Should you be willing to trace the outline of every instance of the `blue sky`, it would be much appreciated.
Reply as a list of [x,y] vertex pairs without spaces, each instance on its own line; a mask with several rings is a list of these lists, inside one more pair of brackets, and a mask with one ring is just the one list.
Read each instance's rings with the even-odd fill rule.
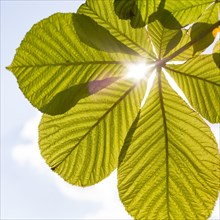
[[[51,1],[9,1],[1,1],[1,129],[1,219],[92,219],[129,219],[129,215],[125,211],[123,206],[118,198],[117,188],[116,173],[115,173],[101,183],[91,187],[83,189],[69,185],[49,169],[40,156],[37,144],[37,127],[41,115],[24,97],[19,89],[15,77],[4,67],[10,64],[17,48],[26,33],[32,26],[36,22],[57,12],[73,12],[85,1]],[[215,133],[216,137],[219,142],[219,126],[216,125],[211,127]],[[211,219],[220,219],[219,209],[216,208]]]

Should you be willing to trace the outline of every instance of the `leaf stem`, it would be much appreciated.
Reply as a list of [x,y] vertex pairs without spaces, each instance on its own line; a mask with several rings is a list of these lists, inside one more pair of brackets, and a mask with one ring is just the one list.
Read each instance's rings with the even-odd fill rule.
[[214,29],[220,25],[220,21],[218,21],[209,28],[204,32],[196,38],[192,40],[182,47],[169,56],[164,58],[165,59],[159,60],[155,63],[155,66],[160,67],[164,67],[164,66],[167,62],[171,60],[186,50],[194,44],[198,42],[198,41],[202,39]]

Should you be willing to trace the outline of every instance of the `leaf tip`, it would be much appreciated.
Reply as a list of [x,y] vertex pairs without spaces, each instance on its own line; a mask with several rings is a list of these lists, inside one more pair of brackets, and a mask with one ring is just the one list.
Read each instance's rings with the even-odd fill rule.
[[4,68],[8,70],[11,71],[12,67],[11,69],[11,65],[7,66]]

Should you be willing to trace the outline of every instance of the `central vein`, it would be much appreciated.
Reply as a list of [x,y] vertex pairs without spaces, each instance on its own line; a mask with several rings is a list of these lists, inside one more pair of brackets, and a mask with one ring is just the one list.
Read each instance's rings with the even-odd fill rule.
[[159,95],[160,103],[162,114],[163,122],[164,132],[165,142],[166,160],[166,195],[167,207],[167,211],[168,219],[170,219],[169,201],[169,156],[168,139],[167,128],[166,117],[164,105],[163,94],[161,78],[161,68],[159,68],[158,71],[158,81]]

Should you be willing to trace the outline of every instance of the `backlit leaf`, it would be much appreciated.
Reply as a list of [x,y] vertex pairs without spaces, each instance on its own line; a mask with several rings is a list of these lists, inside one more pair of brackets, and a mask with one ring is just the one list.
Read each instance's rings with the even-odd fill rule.
[[[202,15],[192,27],[191,33],[190,33],[192,41],[193,40],[199,37],[204,31],[205,30],[209,28],[215,23],[218,21],[219,12],[220,8],[219,9],[220,3],[216,3],[212,5],[202,14]],[[194,53],[194,54],[199,51],[203,51],[205,49],[213,42],[215,37],[213,35],[211,31],[207,35],[198,42],[197,42],[193,45]]]
[[111,35],[109,31],[103,27],[99,25],[93,20],[89,17],[78,13],[76,17],[75,15],[74,22],[74,27],[81,41],[94,48],[100,50],[105,51],[110,53],[115,52],[122,52],[135,55],[139,55],[136,51],[132,50],[129,48],[124,44]]
[[144,27],[148,22],[148,17],[154,13],[156,10],[157,12],[158,5],[159,7],[160,0],[143,1],[144,0],[116,0],[114,1],[115,13],[122,19],[130,19],[131,21],[131,26],[135,28],[142,27]]
[[174,29],[172,30],[166,28],[157,20],[156,20],[148,25],[149,34],[151,38],[153,44],[155,48],[158,58],[162,58],[174,48],[178,45],[182,37],[182,32],[183,31]]
[[86,186],[94,184],[106,177],[117,167],[119,154],[125,138],[129,129],[137,114],[146,89],[145,82],[133,83],[126,80],[118,80],[110,86],[80,101],[72,108],[64,114],[55,116],[44,115],[39,127],[39,142],[41,153],[43,157],[52,170],[56,172],[68,182],[75,185]]
[[[182,38],[181,38],[176,46],[172,49],[173,45],[172,44],[172,39],[167,45],[166,50],[167,52],[163,55],[166,57],[170,56],[172,54],[176,51],[183,47],[184,46],[191,41],[190,34],[191,29],[187,30],[183,29],[182,31],[181,29],[182,34]],[[172,59],[172,61],[185,61],[189,59],[190,58],[192,58],[193,54],[193,48],[192,46],[187,49],[186,49],[179,54],[179,55]],[[169,46],[171,45],[172,47]]]
[[83,14],[90,17],[100,25],[110,32],[112,36],[113,36],[128,47],[135,51],[139,54],[146,58],[154,58],[154,55],[152,51],[151,43],[146,30],[144,29],[135,29],[131,28],[129,21],[122,20],[117,17],[114,11],[113,4],[114,0],[102,1],[87,0],[86,3],[81,6],[77,12],[78,13]]
[[[15,57],[12,64],[7,68],[13,72],[17,79],[20,87],[25,96],[29,99],[31,103],[41,111],[53,115],[64,113],[66,111],[76,104],[78,100],[89,95],[88,84],[90,81],[101,80],[113,77],[122,77],[124,73],[126,63],[138,60],[138,56],[134,56],[120,52],[120,47],[118,47],[118,52],[109,53],[92,48],[81,42],[75,30],[74,25],[80,15],[70,13],[66,14],[57,13],[48,18],[41,21],[32,27],[32,28],[26,35],[20,46],[17,50]],[[77,88],[82,92],[76,92]]]
[[[213,0],[178,0],[178,4],[175,0],[160,0],[162,1],[156,0],[147,1],[139,0],[115,0],[114,5],[115,3],[115,11],[118,16],[123,19],[130,19],[132,27],[143,27],[150,21],[149,16],[157,17],[163,23],[164,27],[166,23],[170,23],[172,25],[170,21],[175,19],[182,27],[192,23],[198,19],[198,18],[207,7],[215,1]],[[161,16],[161,12],[162,14],[166,13],[166,16]]]
[[120,197],[127,211],[136,219],[164,220],[173,219],[185,220],[186,219],[207,219],[211,213],[218,195],[220,172],[220,159],[216,141],[210,129],[197,113],[190,109],[178,95],[173,91],[159,72],[154,85],[144,106],[128,134],[120,155],[118,173],[118,185]]
[[220,94],[220,70],[214,61],[212,55],[202,55],[196,57],[189,60],[185,63],[180,65],[167,65],[166,68],[170,74],[175,80],[180,88],[182,89],[190,103],[201,115],[212,123],[216,123],[220,122],[220,104],[219,100]]

